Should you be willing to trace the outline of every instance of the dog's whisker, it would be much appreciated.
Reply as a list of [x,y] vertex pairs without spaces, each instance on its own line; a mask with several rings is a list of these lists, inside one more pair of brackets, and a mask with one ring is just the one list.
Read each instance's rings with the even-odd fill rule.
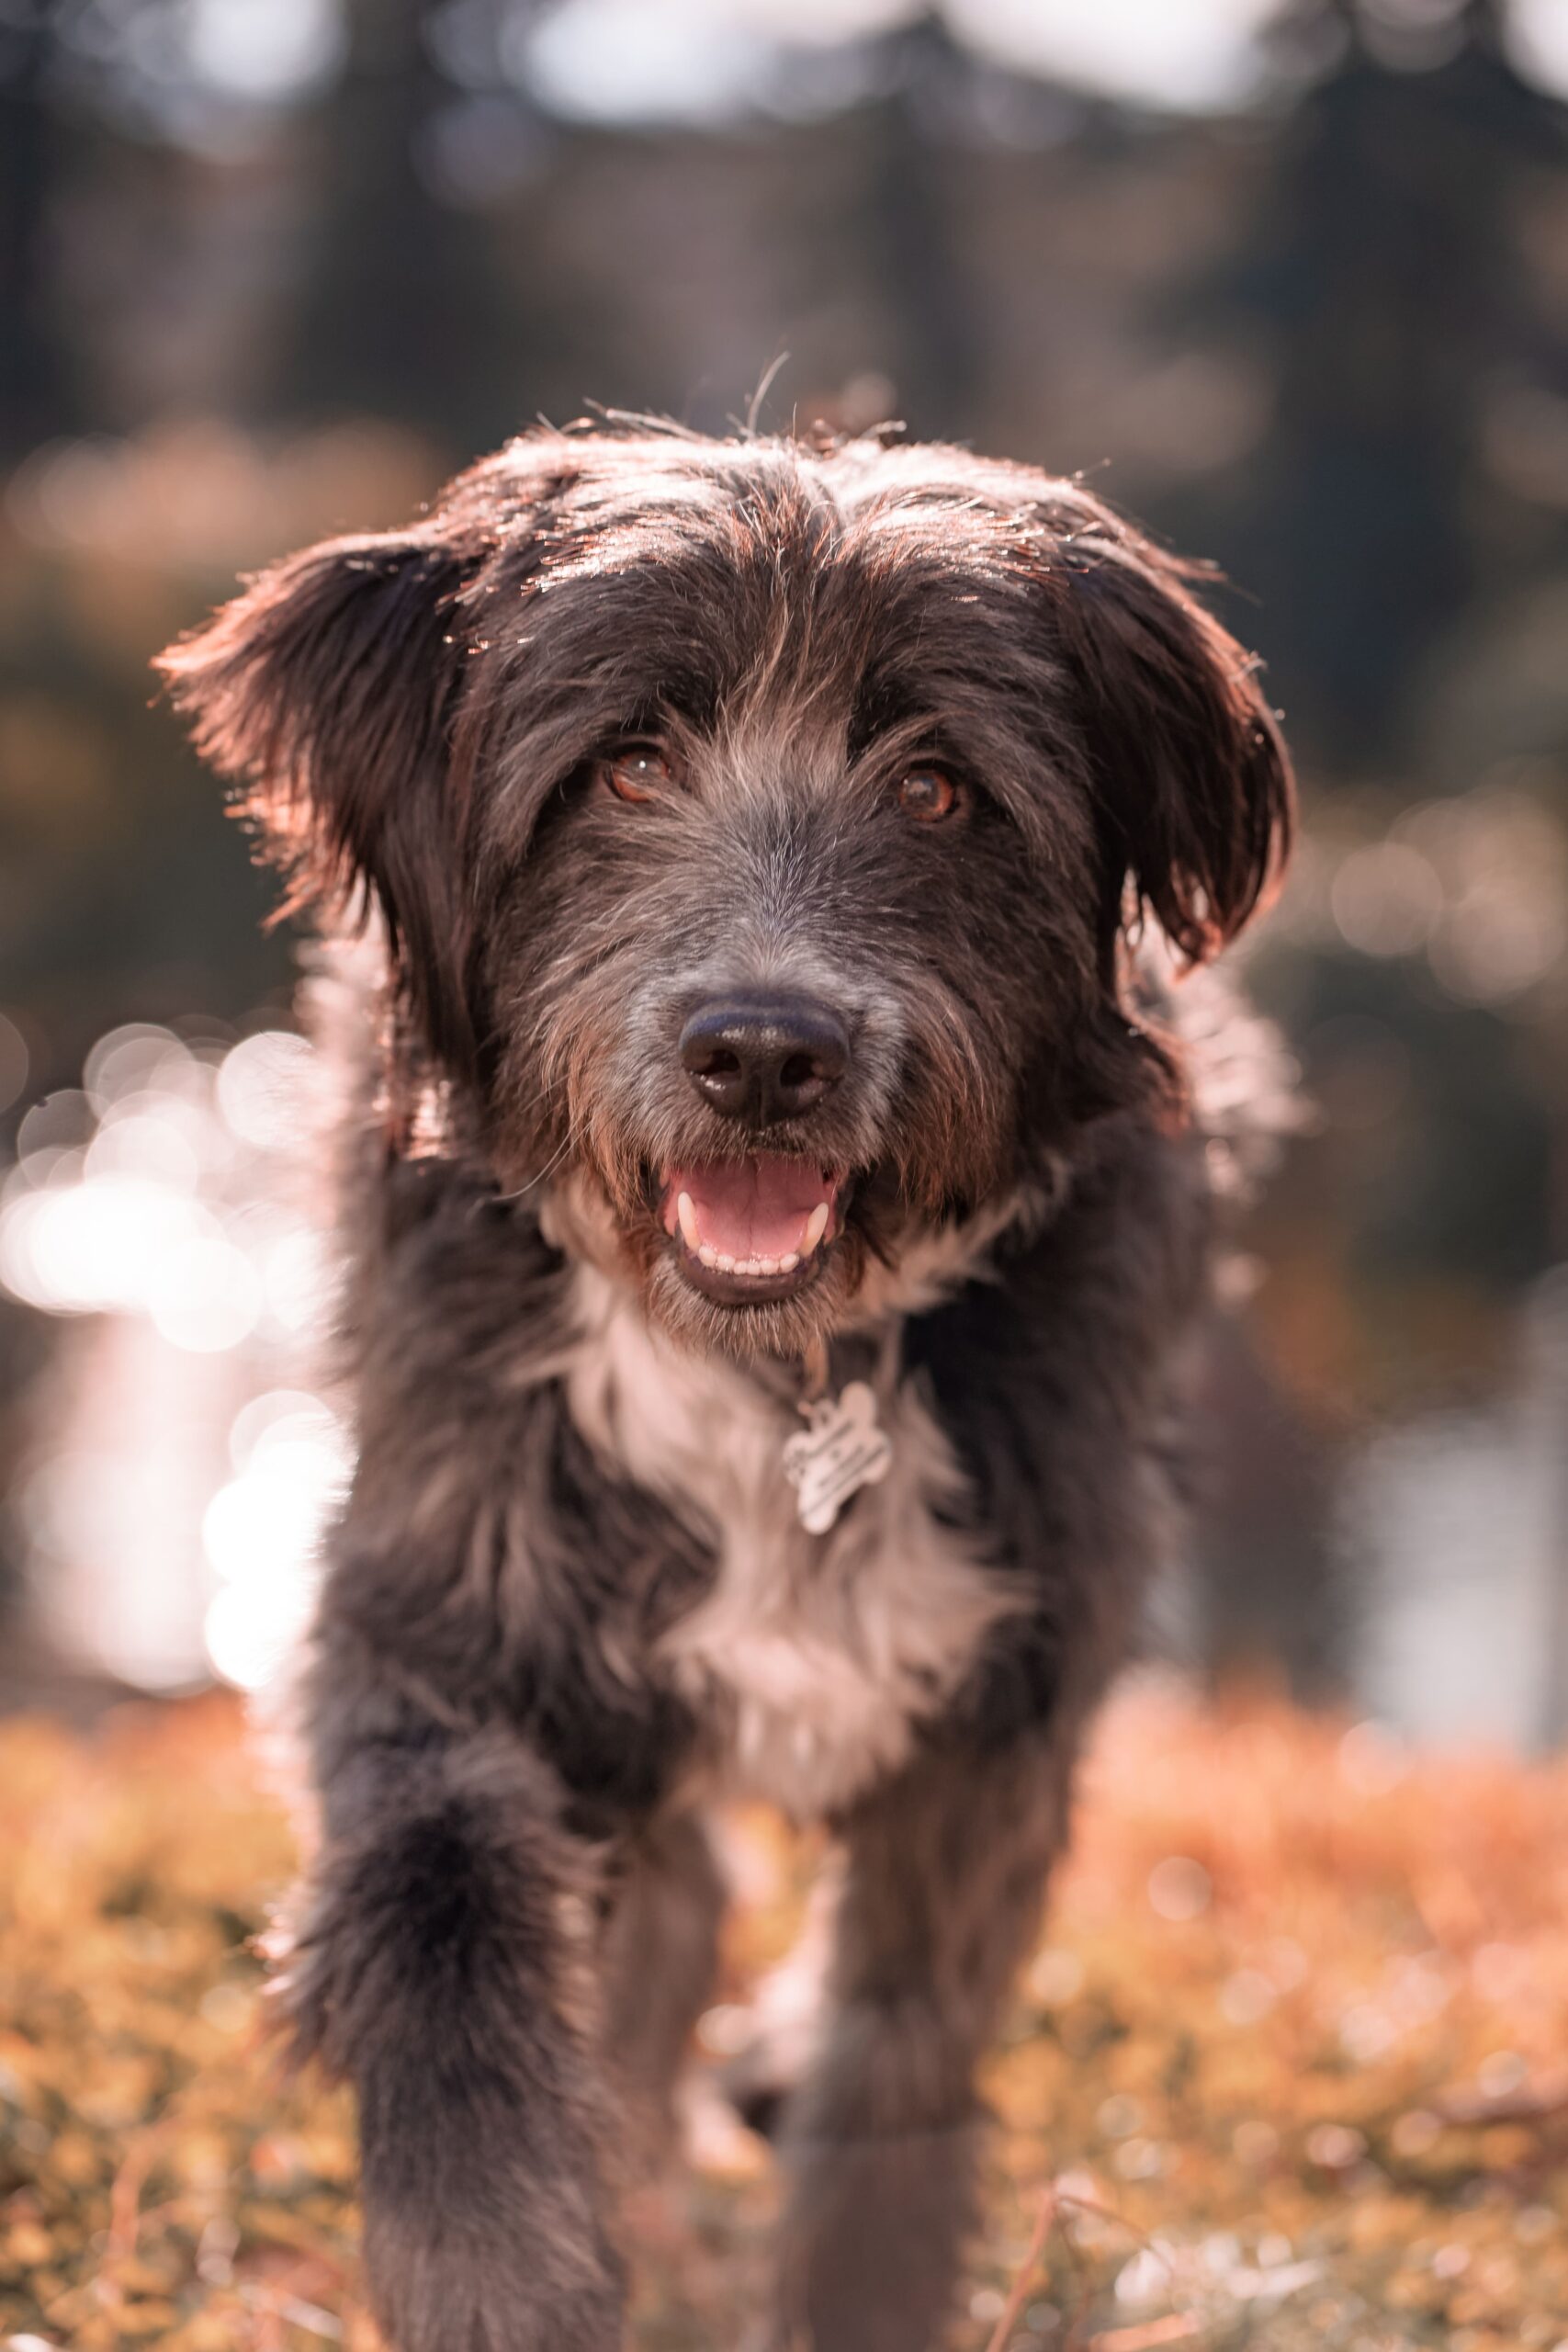
[[535,1175],[514,1189],[499,1193],[496,1197],[502,1202],[512,1202],[522,1198],[538,1188],[562,1161],[573,1147],[575,1137],[570,1131],[557,1150],[544,1167]]

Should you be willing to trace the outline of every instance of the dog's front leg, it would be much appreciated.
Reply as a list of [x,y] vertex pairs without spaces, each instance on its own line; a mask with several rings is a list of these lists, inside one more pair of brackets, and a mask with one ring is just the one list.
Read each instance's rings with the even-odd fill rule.
[[998,1758],[931,1754],[859,1806],[845,1826],[847,1867],[816,2058],[784,2111],[780,2145],[790,2185],[782,2234],[775,2345],[805,2352],[925,2352],[946,2319],[971,2213],[981,2117],[974,2085],[975,2068],[1037,1924],[1048,1868],[1063,1837],[1067,1759],[1038,1737]]
[[656,2170],[674,2132],[674,2096],[694,2026],[711,1995],[726,1890],[703,1823],[689,1813],[659,1819],[629,1841],[604,1947],[605,2044],[616,2089],[625,2095],[620,2126],[625,2170],[632,2177]]
[[616,2352],[622,2342],[620,2269],[606,2230],[600,2170],[601,2124],[588,1981],[596,1888],[588,1854],[562,1826],[558,1790],[549,1769],[508,1735],[489,1732],[365,1743],[354,1749],[324,1791],[325,1839],[284,1992],[299,2046],[352,2083],[359,2103],[366,2259],[373,2306],[393,2352]]

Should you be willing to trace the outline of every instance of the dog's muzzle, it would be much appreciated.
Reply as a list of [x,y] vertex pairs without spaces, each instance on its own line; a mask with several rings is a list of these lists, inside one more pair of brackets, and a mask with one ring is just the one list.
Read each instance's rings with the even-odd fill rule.
[[678,1056],[693,1087],[713,1111],[748,1131],[760,1146],[744,1156],[688,1162],[660,1170],[660,1215],[685,1279],[714,1301],[728,1306],[766,1303],[793,1295],[817,1280],[839,1230],[840,1172],[801,1152],[761,1149],[769,1131],[806,1118],[833,1092],[850,1070],[851,1046],[846,1026],[833,1009],[813,999],[737,996],[705,1001],[692,1013],[680,1036]]

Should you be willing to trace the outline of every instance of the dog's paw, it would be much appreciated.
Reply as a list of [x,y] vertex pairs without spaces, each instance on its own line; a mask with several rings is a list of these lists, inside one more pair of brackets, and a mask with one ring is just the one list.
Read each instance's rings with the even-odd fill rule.
[[529,2259],[522,2234],[479,2245],[468,2231],[433,2237],[382,2227],[367,2233],[366,2256],[373,2305],[389,2352],[625,2352],[623,2280],[607,2252],[565,2259],[559,2247],[544,2263]]

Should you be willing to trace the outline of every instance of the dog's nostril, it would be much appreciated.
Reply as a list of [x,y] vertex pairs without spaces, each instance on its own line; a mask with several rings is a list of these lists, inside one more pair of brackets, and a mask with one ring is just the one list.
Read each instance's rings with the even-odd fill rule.
[[682,1053],[683,1065],[695,1080],[735,1080],[742,1076],[741,1061],[735,1052],[721,1046],[707,1046],[699,1044]]
[[686,1023],[680,1039],[680,1057],[694,1086],[714,1109],[759,1129],[801,1114],[814,1107],[843,1078],[849,1063],[849,1035],[836,1012],[814,1000],[740,1000],[721,1001],[701,1006]]

